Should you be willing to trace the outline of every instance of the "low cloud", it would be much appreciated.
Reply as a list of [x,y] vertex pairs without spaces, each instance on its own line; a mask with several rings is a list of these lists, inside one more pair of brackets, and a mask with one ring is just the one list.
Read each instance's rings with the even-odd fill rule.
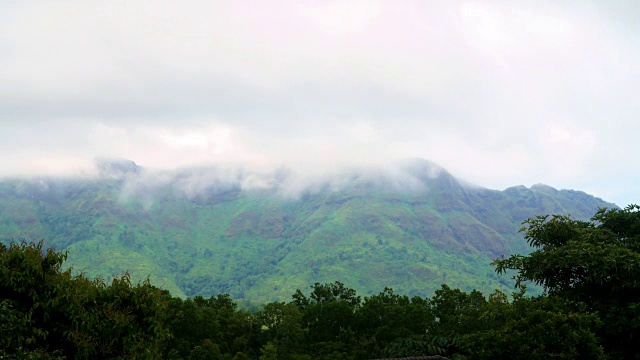
[[[275,169],[288,168],[300,178],[321,179],[351,167],[381,167],[403,158],[425,158],[440,164],[458,177],[486,187],[501,188],[518,184],[547,183],[556,187],[580,189],[619,203],[640,202],[640,192],[622,189],[640,180],[635,134],[640,133],[640,71],[639,6],[633,2],[473,1],[414,1],[396,2],[355,0],[342,2],[280,1],[266,3],[191,1],[177,3],[135,2],[25,2],[0,4],[0,74],[0,176],[91,174],[94,157],[130,158],[145,167],[167,171],[189,167],[248,167],[256,171],[237,185],[246,188],[270,188],[274,183]],[[201,174],[200,182],[217,181]],[[194,177],[193,189],[201,187]]]
[[420,159],[409,159],[388,164],[384,166],[348,166],[335,168],[333,172],[324,172],[313,175],[290,168],[281,167],[269,170],[253,168],[249,166],[233,165],[193,167],[167,170],[144,168],[131,161],[122,159],[102,159],[96,162],[99,177],[123,181],[120,194],[123,201],[133,198],[151,206],[158,197],[167,195],[184,197],[194,201],[202,201],[229,193],[242,192],[265,192],[278,195],[285,199],[294,200],[305,194],[330,193],[348,190],[361,190],[374,189],[410,193],[422,193],[429,190],[429,182],[442,174],[445,170],[436,164]]

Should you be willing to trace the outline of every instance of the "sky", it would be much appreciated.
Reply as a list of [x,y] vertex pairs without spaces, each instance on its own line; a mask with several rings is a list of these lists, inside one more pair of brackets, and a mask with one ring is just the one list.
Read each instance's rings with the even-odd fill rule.
[[283,166],[307,174],[330,173],[347,166],[376,166],[406,158],[425,158],[442,166],[455,176],[480,186],[501,190],[512,185],[544,183],[557,188],[581,190],[622,206],[640,202],[640,160],[636,150],[640,131],[640,2],[631,0],[501,1],[330,1],[27,1],[0,1],[0,176],[69,175],[91,172],[95,158],[126,158],[148,168],[167,169],[220,164],[265,169]]

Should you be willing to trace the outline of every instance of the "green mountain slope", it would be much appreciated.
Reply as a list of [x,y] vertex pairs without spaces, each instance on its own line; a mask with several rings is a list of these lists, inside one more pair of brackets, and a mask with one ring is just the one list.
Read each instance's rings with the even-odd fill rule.
[[497,288],[510,290],[510,278],[495,274],[490,262],[499,255],[528,252],[528,247],[518,232],[522,220],[539,214],[560,213],[586,219],[599,208],[616,206],[579,191],[557,190],[545,185],[519,186],[497,191],[464,184],[436,165],[422,160],[411,160],[390,169],[356,170],[300,186],[295,177],[283,170],[266,176],[237,169],[190,169],[172,173],[150,172],[130,162],[101,162],[102,175],[96,178],[8,180],[0,181],[0,242],[45,239],[47,245],[70,250],[68,264],[90,276],[110,277],[128,271],[135,280],[151,279],[152,283],[168,289],[175,295],[205,295],[228,293],[238,300],[270,301],[287,299],[295,290],[317,282],[341,281],[363,294],[378,292],[386,286],[408,295],[429,295],[443,283],[468,290],[474,288],[487,292]]

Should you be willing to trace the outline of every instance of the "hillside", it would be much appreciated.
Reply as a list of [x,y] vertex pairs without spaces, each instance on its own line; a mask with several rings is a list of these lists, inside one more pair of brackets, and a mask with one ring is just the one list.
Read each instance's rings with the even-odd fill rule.
[[270,173],[254,173],[239,169],[206,168],[186,169],[175,172],[153,172],[126,161],[99,163],[100,176],[80,178],[13,179],[0,181],[0,238],[2,242],[45,239],[47,246],[70,250],[68,264],[90,276],[110,277],[128,271],[135,281],[150,277],[153,284],[167,288],[175,295],[186,296],[228,293],[235,298],[262,302],[287,299],[298,288],[302,289],[315,282],[341,281],[363,294],[378,292],[387,285],[406,295],[429,295],[443,283],[466,290],[475,288],[487,293],[496,288],[510,291],[512,283],[508,277],[496,275],[489,262],[503,254],[528,252],[528,248],[518,231],[522,220],[540,214],[572,214],[575,218],[587,219],[600,207],[616,206],[579,191],[555,189],[546,185],[518,186],[499,191],[466,184],[436,165],[423,160],[412,160],[383,169],[355,169],[335,176],[304,181],[283,169]]

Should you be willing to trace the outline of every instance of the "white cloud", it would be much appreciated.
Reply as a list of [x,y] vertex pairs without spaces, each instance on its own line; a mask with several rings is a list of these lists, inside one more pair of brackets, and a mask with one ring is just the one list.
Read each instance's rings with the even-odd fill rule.
[[311,4],[304,4],[301,11],[323,32],[333,35],[339,35],[341,36],[364,32],[370,25],[374,21],[380,16],[382,3],[379,1],[369,1],[358,0],[343,2],[339,1],[329,2],[318,2]]
[[186,1],[178,3],[145,1],[125,2],[50,2],[30,1],[0,4],[0,157],[3,174],[61,172],[84,168],[96,156],[126,157],[151,167],[168,168],[205,163],[249,163],[264,169],[288,163],[315,175],[343,164],[381,164],[400,157],[422,157],[436,161],[467,180],[491,187],[544,182],[554,186],[601,191],[620,203],[640,202],[640,193],[622,189],[628,181],[640,179],[640,164],[635,156],[640,110],[640,50],[636,18],[640,8],[630,3],[527,1],[351,1],[333,2],[311,1],[235,2]]

